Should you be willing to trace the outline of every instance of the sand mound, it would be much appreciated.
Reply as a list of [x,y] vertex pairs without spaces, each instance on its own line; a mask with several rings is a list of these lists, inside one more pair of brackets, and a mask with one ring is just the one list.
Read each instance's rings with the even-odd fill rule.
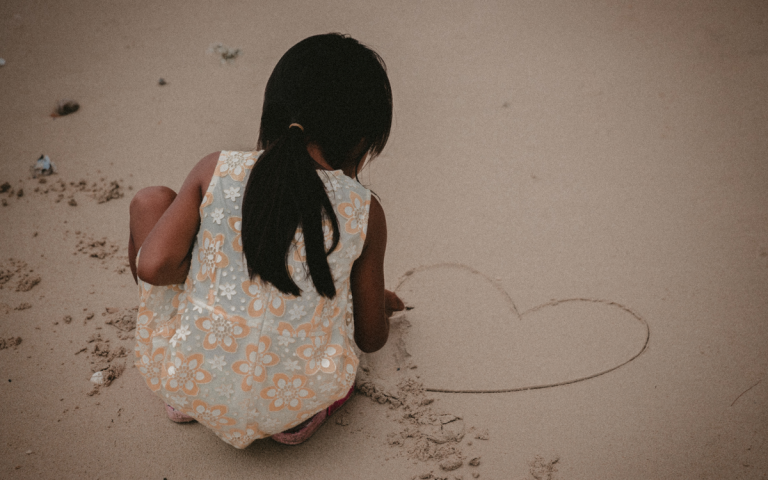
[[41,282],[41,277],[35,274],[33,269],[28,268],[27,262],[10,258],[0,264],[0,290],[12,280],[15,285],[15,290],[19,292],[25,292],[29,291]]

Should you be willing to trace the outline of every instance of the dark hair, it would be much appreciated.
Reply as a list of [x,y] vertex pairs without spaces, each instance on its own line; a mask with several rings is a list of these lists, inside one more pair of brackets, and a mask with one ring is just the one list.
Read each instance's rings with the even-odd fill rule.
[[[335,298],[336,290],[327,257],[339,243],[339,225],[314,161],[307,151],[307,144],[312,143],[318,147],[327,163],[334,169],[344,169],[351,165],[358,166],[370,154],[373,158],[382,151],[389,136],[392,119],[392,96],[384,62],[377,53],[348,36],[333,33],[310,37],[296,44],[283,55],[270,76],[265,90],[258,145],[264,151],[253,168],[244,193],[242,234],[243,248],[250,278],[260,277],[284,293],[299,296],[301,291],[288,272],[286,261],[296,230],[300,228],[304,238],[308,273],[318,293],[328,298]],[[324,218],[331,222],[334,242],[326,251],[322,228]],[[304,128],[289,127],[292,123],[299,123]]]

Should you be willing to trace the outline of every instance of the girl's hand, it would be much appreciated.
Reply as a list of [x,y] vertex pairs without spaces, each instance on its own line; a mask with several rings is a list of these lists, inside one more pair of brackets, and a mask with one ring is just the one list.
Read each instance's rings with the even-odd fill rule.
[[385,313],[388,318],[392,316],[394,312],[405,310],[405,306],[401,299],[393,292],[388,290],[384,290],[385,302]]

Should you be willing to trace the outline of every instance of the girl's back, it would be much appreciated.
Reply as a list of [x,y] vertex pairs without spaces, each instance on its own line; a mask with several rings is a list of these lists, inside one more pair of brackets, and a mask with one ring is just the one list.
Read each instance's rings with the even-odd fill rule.
[[[137,366],[150,388],[159,393],[175,409],[191,413],[210,427],[225,441],[241,448],[256,439],[284,431],[304,421],[321,408],[345,396],[352,385],[358,361],[353,349],[354,337],[350,275],[353,263],[361,253],[365,238],[371,192],[341,171],[316,170],[326,188],[340,227],[340,242],[328,258],[337,292],[333,300],[318,295],[306,271],[304,242],[301,230],[297,230],[287,258],[288,271],[303,293],[299,297],[283,293],[260,279],[250,280],[242,255],[241,225],[242,219],[242,193],[259,153],[223,151],[200,208],[201,223],[185,288],[152,286],[143,282],[138,336],[146,342],[137,342]],[[329,221],[324,224],[326,248],[331,247],[332,235]]]

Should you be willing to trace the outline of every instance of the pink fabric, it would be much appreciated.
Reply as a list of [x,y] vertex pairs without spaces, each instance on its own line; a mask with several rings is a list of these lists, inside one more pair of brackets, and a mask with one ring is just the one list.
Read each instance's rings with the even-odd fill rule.
[[354,387],[349,390],[345,397],[335,402],[324,410],[320,411],[296,431],[288,431],[272,435],[271,438],[276,442],[289,445],[298,445],[308,440],[333,413],[344,405],[351,397],[354,392]]

